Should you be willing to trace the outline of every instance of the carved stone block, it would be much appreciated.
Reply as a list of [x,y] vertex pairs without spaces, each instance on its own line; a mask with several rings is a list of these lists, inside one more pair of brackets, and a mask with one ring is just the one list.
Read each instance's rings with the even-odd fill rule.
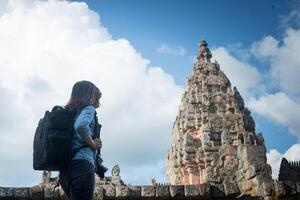
[[111,199],[115,198],[116,194],[116,190],[115,186],[109,185],[105,185],[100,187],[104,188],[103,189],[104,193],[104,198]]
[[156,189],[156,195],[154,196],[161,198],[169,198],[170,194],[169,193],[169,187],[167,186],[157,186]]
[[185,185],[184,188],[185,196],[188,197],[193,197],[198,196],[200,195],[199,186],[197,185]]
[[43,188],[39,186],[35,186],[31,188],[31,199],[34,200],[38,200],[43,198]]
[[137,198],[141,197],[141,186],[133,186],[129,185],[128,187],[130,191],[130,196],[133,198]]
[[130,195],[130,191],[128,187],[126,186],[118,186],[114,187],[116,188],[116,198],[123,198],[127,197],[127,199]]
[[96,187],[94,191],[94,200],[103,200],[104,198],[104,191],[102,187]]
[[55,190],[54,186],[46,186],[48,187],[44,187],[44,200],[51,200],[59,198],[59,190],[57,187]]
[[4,187],[0,187],[0,199],[6,199],[10,200],[8,199],[13,199],[14,193],[14,188]]
[[145,198],[150,197],[155,197],[156,192],[156,188],[153,186],[141,186],[141,195],[144,199],[145,196]]
[[286,195],[286,191],[284,185],[282,181],[275,181],[274,183],[275,195],[279,197],[285,196]]
[[173,198],[180,198],[184,197],[185,193],[184,195],[184,186],[182,185],[171,185],[169,186],[170,192],[170,196]]

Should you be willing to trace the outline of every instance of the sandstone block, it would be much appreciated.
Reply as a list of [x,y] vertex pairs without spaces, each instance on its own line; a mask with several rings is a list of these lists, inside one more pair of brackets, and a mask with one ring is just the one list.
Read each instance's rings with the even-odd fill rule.
[[209,197],[211,194],[211,185],[209,183],[205,183],[200,185],[199,186],[199,192],[200,196],[205,197]]
[[34,200],[38,200],[43,198],[43,188],[39,186],[35,186],[31,188],[31,199]]
[[214,198],[223,198],[225,195],[224,190],[224,186],[219,184],[215,184],[217,185],[212,185],[211,188],[211,197]]
[[104,198],[111,199],[115,198],[116,194],[116,190],[115,186],[109,185],[105,185],[100,187],[104,188],[103,189],[104,193]]
[[184,186],[182,185],[171,185],[169,186],[170,192],[170,196],[173,198],[180,198],[184,197],[185,193],[184,195]]
[[116,198],[125,198],[130,196],[130,191],[128,187],[126,186],[117,186],[115,187],[116,191]]
[[273,192],[273,181],[271,180],[269,181],[265,181],[263,182],[259,185],[257,195],[260,196],[271,196]]
[[141,196],[146,198],[151,197],[155,197],[156,191],[155,187],[151,186],[141,186]]
[[94,194],[94,200],[103,200],[104,198],[104,189],[101,187],[95,187]]
[[132,186],[130,185],[128,186],[130,191],[130,196],[134,198],[137,198],[141,197],[141,186]]
[[236,182],[227,182],[225,183],[224,184],[224,191],[225,195],[231,197],[235,197],[239,195],[240,193],[239,187],[238,186]]
[[282,181],[278,181],[274,182],[275,195],[279,197],[285,196],[286,194],[285,188]]
[[184,187],[185,197],[195,197],[200,195],[199,186],[197,185],[185,185]]
[[53,200],[54,198],[57,199],[59,198],[59,192],[58,188],[54,188],[54,186],[47,186],[49,187],[44,187],[44,200]]
[[245,194],[249,194],[249,192],[252,188],[253,185],[251,180],[247,180],[243,179],[240,183],[239,181],[239,186],[241,193]]
[[297,191],[295,183],[291,181],[285,181],[283,182],[287,195],[292,195],[296,194]]
[[30,193],[29,188],[15,188],[14,197],[15,200],[22,200],[29,199],[30,197]]
[[295,182],[296,188],[297,193],[300,193],[300,182]]
[[169,196],[169,187],[167,186],[157,186],[156,189],[156,195],[154,196],[161,198],[169,198],[170,194]]
[[8,199],[13,199],[14,193],[14,188],[4,187],[0,187],[0,199],[5,199],[10,200]]
[[247,167],[247,171],[245,173],[245,177],[248,181],[249,180],[255,177],[256,175],[256,171],[254,166],[251,165]]

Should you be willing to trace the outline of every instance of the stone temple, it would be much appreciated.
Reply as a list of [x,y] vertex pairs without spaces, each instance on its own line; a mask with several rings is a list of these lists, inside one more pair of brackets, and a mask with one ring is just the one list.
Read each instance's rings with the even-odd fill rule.
[[[151,185],[135,185],[127,184],[121,179],[119,166],[115,166],[112,170],[112,176],[101,179],[96,176],[94,195],[94,200],[196,200],[200,199],[207,200],[230,200],[234,199],[247,200],[292,200],[300,199],[300,162],[289,162],[285,159],[282,160],[278,180],[271,180],[271,168],[266,161],[266,149],[263,137],[261,133],[256,134],[254,121],[249,110],[245,107],[243,99],[237,89],[231,86],[230,82],[226,76],[220,69],[220,65],[216,62],[210,62],[212,55],[204,40],[200,42],[197,60],[192,72],[187,81],[185,89],[173,127],[172,136],[172,144],[167,155],[167,183],[158,183],[153,179]],[[68,200],[60,186],[56,188],[57,178],[51,178],[51,173],[44,171],[42,183],[27,187],[0,187],[0,200]]]
[[266,162],[266,149],[262,133],[255,133],[255,124],[250,112],[245,106],[243,99],[237,89],[231,85],[229,80],[221,69],[219,63],[210,61],[212,55],[205,40],[202,40],[199,45],[197,61],[190,76],[189,75],[173,127],[172,136],[172,145],[167,156],[167,179],[170,184],[183,184],[183,185],[208,183],[223,184],[226,190],[232,190],[233,193],[240,191],[244,194],[256,194],[260,193],[272,186],[271,168]]

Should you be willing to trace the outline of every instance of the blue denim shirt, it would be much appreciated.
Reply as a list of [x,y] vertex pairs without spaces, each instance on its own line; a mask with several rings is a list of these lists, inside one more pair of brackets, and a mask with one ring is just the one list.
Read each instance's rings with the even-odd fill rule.
[[[86,140],[89,136],[93,137],[94,131],[95,122],[94,115],[96,111],[95,110],[94,106],[88,105],[90,106],[85,106],[81,111],[79,115],[75,119],[74,127],[75,129],[75,133],[72,142],[72,149],[75,150],[87,144],[85,142],[85,138]],[[86,147],[81,149],[77,152],[73,158],[73,160],[83,159],[89,161],[95,168],[95,150],[89,147]]]

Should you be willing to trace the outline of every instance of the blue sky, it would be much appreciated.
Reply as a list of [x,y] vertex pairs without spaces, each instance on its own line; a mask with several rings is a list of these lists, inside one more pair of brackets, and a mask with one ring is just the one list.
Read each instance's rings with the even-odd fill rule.
[[[102,23],[109,31],[113,38],[126,38],[146,58],[150,60],[152,65],[161,67],[175,78],[176,83],[183,86],[187,76],[191,71],[193,64],[192,57],[196,55],[197,50],[200,39],[205,38],[209,44],[210,48],[222,46],[227,47],[231,45],[239,44],[239,48],[243,49],[250,48],[253,42],[260,40],[264,37],[270,35],[276,38],[281,38],[285,32],[285,28],[281,22],[282,18],[290,13],[298,3],[294,1],[268,0],[263,1],[259,0],[245,1],[236,0],[226,1],[219,1],[215,0],[209,1],[187,0],[166,0],[162,1],[156,0],[149,1],[131,0],[122,1],[118,0],[85,0],[90,8],[100,14]],[[285,126],[269,120],[254,113],[254,117],[257,125],[257,131],[263,131],[268,149],[276,149],[282,153],[286,151],[291,145],[297,143],[297,138],[289,133]],[[156,50],[162,44],[166,44],[176,46],[181,46],[186,50],[186,54],[182,56],[166,54],[159,54]],[[246,61],[256,67],[258,71],[268,73],[269,65],[263,63],[252,57]],[[239,52],[232,50],[232,55],[239,58]],[[277,87],[267,86],[269,91],[276,91]]]
[[[102,153],[105,164],[111,169],[116,163],[120,165],[122,178],[131,184],[149,184],[153,177],[159,182],[165,182],[165,162],[166,152],[170,148],[172,127],[183,91],[186,78],[191,72],[200,39],[206,38],[214,58],[220,63],[221,68],[241,93],[255,120],[257,132],[263,131],[268,151],[267,157],[276,178],[282,156],[292,160],[300,160],[300,87],[300,56],[300,0],[245,0],[211,1],[181,0],[102,0],[71,1],[49,0],[0,0],[0,105],[2,114],[0,118],[0,186],[26,186],[35,184],[41,180],[41,173],[32,169],[32,141],[37,123],[44,113],[55,105],[64,105],[67,101],[72,87],[75,81],[86,79],[95,83],[102,91],[101,107],[97,112],[103,127],[102,131],[103,149]],[[10,135],[18,135],[18,140],[12,140]],[[11,151],[11,146],[15,147],[15,151]],[[19,126],[13,125],[16,120]]]
[[[107,27],[114,38],[127,38],[145,57],[150,59],[153,65],[163,66],[165,70],[176,78],[176,82],[182,85],[185,81],[185,78],[191,70],[191,63],[188,58],[196,54],[199,42],[201,38],[205,38],[211,47],[218,46],[226,46],[230,44],[240,43],[246,47],[250,46],[252,42],[258,40],[267,35],[272,35],[279,38],[284,32],[279,25],[279,21],[280,17],[288,14],[292,6],[292,1],[271,0],[259,1],[261,0],[245,1],[234,0],[230,1],[219,1],[215,0],[209,1],[187,0],[166,0],[162,1],[156,0],[149,1],[131,0],[122,1],[120,0],[87,0],[86,3],[94,10],[100,13],[101,21],[105,27]],[[172,57],[160,55],[155,51],[162,43],[177,45],[182,45],[187,51],[186,57]]]

